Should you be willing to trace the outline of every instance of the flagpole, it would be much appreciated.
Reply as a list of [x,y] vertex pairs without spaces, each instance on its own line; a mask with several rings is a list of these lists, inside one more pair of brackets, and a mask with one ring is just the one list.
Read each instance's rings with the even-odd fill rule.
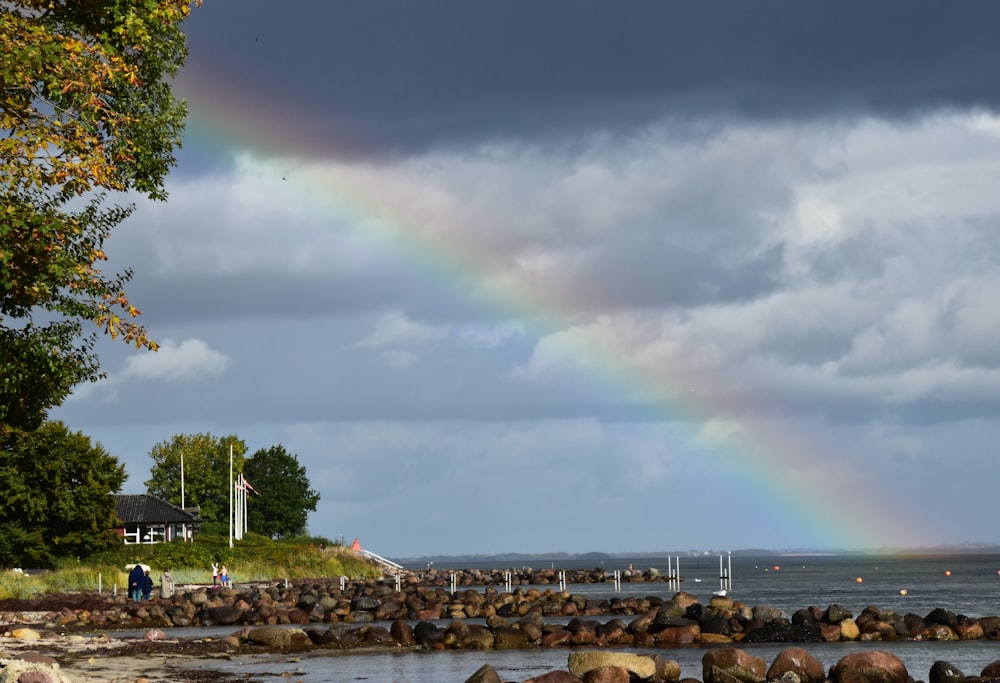
[[233,505],[233,490],[234,485],[233,478],[233,449],[232,444],[230,444],[229,459],[229,547],[233,548],[233,516],[234,512]]
[[245,476],[241,475],[242,482],[243,508],[243,528],[244,534],[248,532],[248,492],[247,492]]
[[[182,449],[180,456],[180,474],[181,496],[181,508],[185,509],[185,493],[184,470],[184,453]],[[188,541],[187,525],[186,522],[182,524],[182,533],[184,537],[184,542]]]

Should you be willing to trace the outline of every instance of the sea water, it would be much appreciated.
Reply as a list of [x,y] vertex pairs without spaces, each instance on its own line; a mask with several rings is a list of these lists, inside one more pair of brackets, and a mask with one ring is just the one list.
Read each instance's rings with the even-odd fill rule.
[[[733,555],[722,556],[721,573],[729,579],[728,586],[720,577],[720,557],[680,556],[681,589],[707,602],[715,591],[725,588],[733,598],[752,606],[763,605],[780,608],[790,617],[796,610],[814,605],[823,608],[835,603],[846,607],[856,618],[867,606],[924,616],[939,606],[969,617],[1000,615],[1000,554],[931,555],[916,557],[859,555]],[[311,683],[353,681],[383,681],[433,683],[461,683],[485,663],[493,667],[504,681],[522,681],[546,672],[567,667],[569,648],[541,648],[509,651],[454,651],[346,652],[319,650],[303,655],[269,655],[205,662],[204,667],[262,681],[304,680]],[[844,655],[864,649],[884,649],[901,657],[913,678],[926,681],[931,664],[939,660],[951,663],[967,675],[978,675],[984,666],[1000,659],[1000,641],[982,639],[962,642],[936,642],[812,643],[803,645],[829,669]],[[622,583],[620,591],[610,582],[602,584],[568,584],[567,591],[595,598],[658,596],[667,599],[673,594],[666,582]],[[555,569],[603,569],[608,572],[655,568],[666,574],[669,559],[645,557],[552,563]],[[651,650],[623,647],[622,651],[657,653],[680,664],[682,677],[702,678],[703,647]],[[786,644],[760,644],[743,646],[769,664]],[[453,569],[501,568],[465,563]],[[676,569],[677,556],[670,556],[670,566]],[[608,615],[594,618],[603,621],[613,618]]]

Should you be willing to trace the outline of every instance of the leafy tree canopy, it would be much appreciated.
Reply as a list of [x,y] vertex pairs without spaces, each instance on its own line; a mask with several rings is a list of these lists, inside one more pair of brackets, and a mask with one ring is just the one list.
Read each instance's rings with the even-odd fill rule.
[[245,443],[234,435],[219,437],[205,433],[190,435],[175,435],[168,441],[161,442],[153,447],[150,454],[154,462],[151,472],[151,477],[145,484],[148,493],[181,507],[181,460],[183,455],[184,507],[199,507],[202,519],[209,523],[223,524],[228,523],[230,511],[230,447],[232,447],[232,473],[237,474],[244,469],[244,454],[247,449]]
[[306,533],[308,512],[315,511],[320,495],[311,489],[305,468],[299,464],[296,456],[287,452],[282,445],[256,451],[246,462],[244,472],[249,483],[260,495],[248,497],[247,521],[250,530],[273,538],[300,535]]
[[99,445],[92,445],[89,438],[80,432],[72,433],[62,422],[47,422],[34,431],[8,430],[0,439],[0,511],[0,566],[50,567],[59,558],[85,556],[115,547],[122,542],[113,529],[118,525],[112,493],[120,490],[126,479],[124,466]]
[[184,104],[173,96],[169,81],[184,61],[187,45],[180,25],[189,12],[189,0],[6,0],[0,4],[0,242],[0,430],[38,427],[49,408],[60,403],[76,383],[100,378],[99,362],[92,351],[95,335],[83,332],[82,322],[92,321],[107,334],[155,350],[123,288],[131,273],[109,276],[100,271],[105,238],[132,212],[132,205],[105,207],[106,194],[136,191],[155,199],[164,199],[163,179],[174,164],[186,112]]

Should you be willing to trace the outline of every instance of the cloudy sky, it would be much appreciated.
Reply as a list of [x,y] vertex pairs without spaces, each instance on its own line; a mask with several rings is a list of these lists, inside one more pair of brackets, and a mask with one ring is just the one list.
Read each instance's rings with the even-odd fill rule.
[[144,203],[107,245],[114,267],[135,269],[131,293],[162,350],[152,355],[102,341],[107,381],[82,387],[52,416],[93,437],[128,465],[126,492],[143,492],[153,445],[181,433],[238,434],[252,450],[278,444],[297,455],[322,498],[308,530],[398,558],[467,553],[903,547],[1000,540],[991,501],[1000,472],[1000,191],[1000,5],[993,2],[762,2],[373,0],[363,2],[207,0],[189,18],[190,58],[175,86],[191,107],[187,135],[165,204]]

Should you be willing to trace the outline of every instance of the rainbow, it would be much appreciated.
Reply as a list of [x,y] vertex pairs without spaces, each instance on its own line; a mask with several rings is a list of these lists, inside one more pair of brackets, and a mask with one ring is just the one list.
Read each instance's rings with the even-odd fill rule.
[[[800,538],[799,547],[887,550],[918,546],[938,530],[925,527],[883,482],[869,481],[861,466],[852,466],[837,450],[788,420],[749,418],[725,422],[716,415],[767,415],[765,397],[713,387],[711,391],[689,391],[707,380],[677,361],[656,367],[656,373],[629,359],[623,348],[597,325],[575,327],[577,365],[584,380],[633,406],[636,420],[669,425],[667,448],[712,461],[718,473],[717,481],[696,483],[706,490],[707,506],[714,500],[738,501],[745,497],[745,509],[732,509],[732,525],[746,524],[750,508],[772,529],[774,539]],[[502,238],[502,230],[462,231],[468,216],[436,211],[433,226],[400,197],[421,193],[422,187],[388,188],[377,172],[344,174],[321,166],[304,164],[294,170],[296,183],[307,183],[321,208],[379,245],[392,245],[402,256],[461,292],[471,292],[477,304],[496,315],[524,321],[540,336],[564,329],[572,318],[570,302],[515,282],[484,280],[483,275],[493,273],[493,244],[474,241],[470,231]],[[223,79],[188,71],[181,90],[191,107],[186,144],[229,155],[233,147],[264,158],[288,158],[291,150],[308,150],[313,142],[303,133],[311,127],[286,125],[300,114],[251,97],[249,92],[222,87]],[[334,132],[323,146],[332,151],[352,148]],[[803,477],[804,470],[819,470],[828,486],[816,487],[817,476]],[[664,500],[665,526],[669,525],[669,502]],[[763,530],[755,527],[751,536],[760,537]]]

